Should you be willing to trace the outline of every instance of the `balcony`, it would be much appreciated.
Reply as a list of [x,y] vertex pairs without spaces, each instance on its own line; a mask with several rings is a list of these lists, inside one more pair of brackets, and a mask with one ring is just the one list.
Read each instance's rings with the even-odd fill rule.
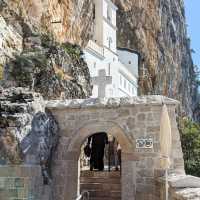
[[90,39],[86,47],[86,49],[87,49],[91,51],[97,55],[97,56],[104,57],[104,51],[103,47],[99,46],[98,44],[91,40]]

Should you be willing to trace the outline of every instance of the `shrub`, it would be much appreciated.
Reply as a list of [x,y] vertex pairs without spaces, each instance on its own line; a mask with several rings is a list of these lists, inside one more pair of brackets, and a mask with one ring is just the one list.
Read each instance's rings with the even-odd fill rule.
[[83,53],[80,47],[76,45],[73,45],[69,43],[64,43],[63,42],[62,47],[69,56],[73,59],[79,59]]
[[200,124],[196,123],[191,120],[187,118],[183,118],[182,120],[181,118],[179,125],[180,125],[181,135],[182,147],[184,156],[185,166],[186,173],[189,174],[200,177]]

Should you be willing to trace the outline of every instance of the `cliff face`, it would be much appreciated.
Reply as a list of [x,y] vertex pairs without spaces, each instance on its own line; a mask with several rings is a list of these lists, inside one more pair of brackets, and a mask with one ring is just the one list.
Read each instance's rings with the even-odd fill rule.
[[69,41],[67,42],[75,43],[80,45],[84,45],[90,37],[91,33],[92,17],[92,13],[93,9],[92,0],[36,0],[23,1],[13,0],[0,0],[0,12],[5,18],[7,23],[13,25],[19,33],[23,31],[21,25],[24,23],[28,24],[34,31],[39,32],[50,32],[54,37],[56,41],[63,42]]
[[[195,104],[196,96],[196,87],[194,79],[194,70],[190,50],[190,43],[187,35],[185,22],[184,5],[183,0],[125,0],[113,0],[119,8],[117,17],[118,31],[118,46],[123,47],[128,47],[138,51],[141,56],[139,72],[139,94],[162,94],[180,100],[183,107],[187,114],[191,114]],[[0,0],[0,13],[3,17],[0,22],[7,28],[0,30],[7,37],[3,37],[4,55],[22,52],[25,38],[29,38],[31,32],[31,35],[41,33],[39,34],[49,33],[57,42],[71,42],[84,46],[92,34],[91,28],[93,23],[92,18],[93,0],[43,0],[18,1]],[[7,59],[7,57],[1,56],[1,59]],[[15,34],[11,35],[13,29]],[[9,39],[15,35],[14,39]]]
[[139,94],[160,94],[180,100],[183,107],[186,113],[191,115],[195,102],[197,93],[194,78],[194,70],[193,63],[191,58],[190,45],[189,39],[187,37],[184,8],[184,4],[183,0],[115,0],[115,2],[119,8],[117,17],[118,31],[118,46],[123,47],[128,47],[138,51],[141,55],[141,59],[139,73]]
[[[43,99],[88,98],[91,94],[91,90],[89,69],[82,57],[82,51],[79,45],[84,46],[87,42],[91,34],[92,16],[92,7],[91,0],[77,0],[71,1],[65,0],[32,0],[28,1],[8,0],[0,0],[0,164],[41,164],[43,171],[48,171],[50,162],[51,154],[59,139],[58,132],[58,126],[51,113],[44,109],[44,103]],[[43,176],[48,176],[48,172],[43,172]],[[46,180],[50,177],[44,177]]]
[[[89,71],[87,65],[81,57],[82,52],[79,46],[64,42],[66,41],[84,45],[90,37],[90,33],[92,5],[90,1],[82,1],[78,0],[73,2],[52,0],[46,1],[12,1],[0,0],[0,51],[1,55],[0,60],[0,79],[3,79],[2,87],[27,87],[42,94],[45,99],[66,98],[85,98],[89,96],[91,92]],[[88,26],[84,23],[84,20],[88,22]],[[76,20],[72,23],[75,18]]]

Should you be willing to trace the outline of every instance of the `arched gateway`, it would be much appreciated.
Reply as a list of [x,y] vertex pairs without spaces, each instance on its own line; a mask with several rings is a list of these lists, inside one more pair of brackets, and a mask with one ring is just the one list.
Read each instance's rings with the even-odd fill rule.
[[173,145],[171,159],[172,162],[171,171],[184,173],[184,166],[179,133],[177,128],[175,110],[176,106],[178,102],[168,98],[160,96],[147,96],[145,97],[123,98],[99,99],[73,100],[59,101],[51,101],[47,103],[47,109],[51,110],[56,119],[59,124],[60,130],[60,141],[53,159],[52,170],[54,190],[53,195],[53,200],[75,200],[79,191],[79,172],[78,162],[81,146],[86,139],[91,135],[98,132],[105,132],[114,136],[118,141],[122,148],[122,167],[121,182],[122,200],[139,200],[143,199],[148,200],[156,200],[161,198],[157,188],[156,180],[163,175],[163,171],[160,167],[160,144],[159,140],[161,111],[163,103],[167,105],[171,121],[173,140]]

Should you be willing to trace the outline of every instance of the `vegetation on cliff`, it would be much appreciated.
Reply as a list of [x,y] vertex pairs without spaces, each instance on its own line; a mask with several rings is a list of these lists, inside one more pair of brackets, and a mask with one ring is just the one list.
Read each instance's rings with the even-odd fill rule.
[[59,44],[53,40],[50,36],[46,35],[38,35],[27,38],[22,53],[16,56],[8,62],[5,66],[7,73],[7,80],[5,80],[5,86],[26,87],[33,91],[41,93],[45,99],[56,99],[61,97],[70,99],[71,98],[86,98],[90,95],[91,91],[89,70],[85,62],[82,57],[82,51],[79,46],[68,43]]

